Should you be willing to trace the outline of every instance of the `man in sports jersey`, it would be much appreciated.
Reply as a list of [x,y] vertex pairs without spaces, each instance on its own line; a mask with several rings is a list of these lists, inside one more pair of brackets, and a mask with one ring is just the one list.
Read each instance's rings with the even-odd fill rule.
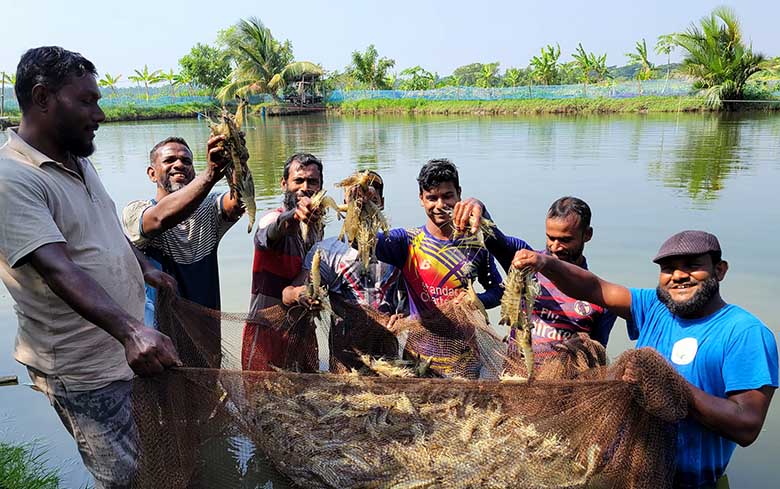
[[[542,275],[537,275],[542,290],[534,305],[532,317],[532,341],[535,362],[539,364],[553,356],[566,340],[584,334],[605,346],[617,316],[601,306],[572,298],[561,292],[552,282]],[[543,253],[588,270],[587,261],[583,253],[586,244],[594,236],[591,224],[591,210],[587,203],[576,197],[566,196],[558,199],[550,206],[545,219],[546,245]],[[522,249],[532,249],[524,240],[503,234],[496,228],[494,236],[486,238],[486,247],[508,273],[515,252]],[[469,215],[459,207],[456,212],[456,225],[464,226],[463,217]],[[510,353],[516,345],[512,342],[510,348]]]
[[[564,294],[606,307],[628,320],[630,338],[637,340],[637,347],[653,347],[689,382],[692,395],[688,418],[680,422],[674,487],[723,487],[725,470],[736,445],[748,446],[757,438],[762,428],[771,399],[778,384],[778,362],[776,341],[773,333],[757,318],[742,308],[725,302],[720,294],[719,285],[727,273],[728,263],[721,258],[720,244],[714,235],[701,231],[682,231],[665,241],[653,261],[661,267],[657,289],[630,289],[604,280],[580,267],[541,253],[525,250],[516,253],[511,266],[518,268],[530,267],[550,279]],[[637,381],[641,372],[632,370],[626,380]]]
[[[408,293],[410,314],[417,315],[424,311],[438,308],[467,289],[474,280],[478,280],[485,290],[477,295],[487,310],[498,305],[502,296],[501,279],[491,255],[472,239],[454,239],[452,212],[455,206],[462,198],[457,167],[447,159],[432,159],[423,166],[417,178],[420,202],[428,219],[423,226],[410,229],[397,228],[379,236],[377,247],[377,259],[400,269]],[[430,343],[406,344],[406,356],[417,356],[431,362],[431,369],[443,375],[455,374],[473,378],[479,376],[479,363],[475,359],[475,351],[452,352],[441,346],[447,342],[438,342],[432,337]],[[466,370],[453,370],[456,364],[467,366]]]
[[[252,274],[250,317],[263,309],[282,303],[282,292],[301,271],[303,260],[309,250],[322,236],[309,236],[308,242],[304,242],[299,224],[308,221],[313,215],[310,198],[323,187],[323,163],[314,155],[307,153],[296,153],[289,157],[284,166],[281,188],[283,192],[283,206],[267,212],[259,219],[254,241],[255,247]],[[283,365],[283,357],[289,345],[287,337],[280,332],[261,329],[254,324],[247,323],[244,330],[242,350],[242,369],[247,370],[268,370],[273,366],[292,369],[292,365]],[[308,363],[297,367],[304,370],[316,370],[316,365]]]
[[[225,136],[216,136],[207,141],[207,164],[205,170],[197,175],[193,165],[193,155],[185,139],[170,136],[156,144],[150,151],[147,175],[156,186],[156,195],[154,199],[132,201],[124,209],[122,214],[125,231],[134,245],[140,249],[153,264],[176,279],[180,296],[210,309],[220,309],[220,292],[217,255],[218,243],[244,212],[237,196],[231,197],[230,192],[212,192],[213,187],[222,178],[227,160],[217,145]],[[157,291],[147,285],[145,319],[147,325],[154,326],[154,303]]]

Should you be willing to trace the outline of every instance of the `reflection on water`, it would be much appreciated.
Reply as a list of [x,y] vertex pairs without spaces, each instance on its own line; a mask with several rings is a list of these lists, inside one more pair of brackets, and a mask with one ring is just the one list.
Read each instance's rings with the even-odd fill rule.
[[659,161],[650,165],[650,173],[661,180],[666,186],[684,191],[693,201],[709,201],[717,199],[729,178],[750,169],[751,146],[744,144],[741,138],[742,121],[732,116],[709,116],[703,119],[700,124],[683,126],[680,144],[674,146],[666,153],[664,152],[665,134],[662,134]]
[[[594,237],[585,250],[594,271],[616,282],[632,286],[654,286],[658,272],[650,260],[665,237],[684,228],[704,228],[718,235],[731,266],[723,287],[725,298],[752,311],[777,332],[780,314],[774,304],[780,293],[780,267],[774,259],[780,226],[780,211],[773,200],[780,177],[780,117],[773,115],[716,116],[709,114],[505,117],[415,116],[316,116],[277,118],[249,117],[246,130],[260,212],[277,205],[284,161],[294,152],[310,152],[323,159],[325,186],[336,199],[341,197],[332,185],[356,170],[368,168],[380,170],[386,185],[386,208],[394,226],[414,226],[423,223],[415,178],[423,162],[432,157],[450,157],[459,167],[464,195],[483,199],[501,228],[541,248],[544,244],[544,215],[552,200],[567,194],[584,198],[593,210]],[[107,189],[121,209],[129,200],[153,197],[156,188],[145,175],[150,147],[172,134],[186,138],[194,152],[197,170],[203,169],[208,131],[206,121],[184,120],[103,125],[98,132],[93,160]],[[10,419],[0,434],[0,439],[25,440],[44,437],[51,445],[47,455],[56,464],[78,458],[75,448],[43,396],[29,391],[20,407],[19,396],[0,391],[0,420]],[[228,439],[204,448],[204,478],[216,477],[226,482],[225,487],[262,487],[268,478],[268,468],[246,440]],[[219,254],[223,308],[227,311],[247,312],[253,243],[240,222],[221,242]],[[780,452],[780,415],[773,405],[763,432],[755,446],[737,451],[729,470],[735,487],[755,487],[774,474],[775,454]],[[13,373],[26,380],[24,370],[10,357],[15,331],[11,301],[4,289],[0,289],[0,374]],[[609,352],[612,357],[631,345],[619,321],[610,338]],[[80,486],[85,478],[79,461],[73,474],[66,475],[66,486]],[[745,240],[756,233],[769,234],[764,240]],[[228,188],[220,181],[218,191]]]

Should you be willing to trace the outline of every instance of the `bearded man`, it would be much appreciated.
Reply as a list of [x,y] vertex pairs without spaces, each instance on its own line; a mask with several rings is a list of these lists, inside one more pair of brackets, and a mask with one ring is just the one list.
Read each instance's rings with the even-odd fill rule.
[[[182,297],[211,309],[220,309],[220,293],[217,254],[218,245],[223,236],[243,214],[243,208],[236,194],[232,198],[229,192],[210,192],[223,175],[228,161],[218,144],[225,136],[214,136],[207,143],[207,163],[204,171],[196,175],[193,163],[193,154],[185,140],[178,137],[169,137],[158,143],[150,151],[147,175],[157,188],[155,199],[132,201],[125,207],[122,214],[124,228],[132,243],[142,251],[153,265],[177,279],[179,292]],[[146,286],[145,323],[150,326],[154,325],[155,288]]]
[[131,407],[133,375],[153,375],[180,363],[170,338],[143,325],[144,283],[157,287],[170,287],[173,279],[148,264],[143,255],[132,247],[123,234],[114,203],[88,157],[93,153],[95,133],[106,117],[98,104],[100,96],[95,65],[79,54],[53,45],[26,50],[17,66],[15,92],[22,114],[21,125],[6,132],[7,141],[0,149],[0,278],[15,302],[18,325],[14,356],[25,365],[36,388],[46,395],[65,427],[75,440],[84,463],[94,477],[96,489],[132,487],[138,463],[138,435]]
[[[267,212],[260,218],[254,240],[255,247],[252,274],[251,297],[249,315],[253,316],[260,310],[282,303],[283,290],[292,283],[301,271],[304,258],[313,245],[323,238],[312,233],[305,242],[302,236],[300,223],[310,221],[314,216],[311,197],[323,187],[322,161],[310,153],[296,153],[289,157],[285,163],[281,185],[284,206]],[[281,360],[289,346],[288,337],[281,332],[261,328],[250,322],[245,326],[242,349],[242,369],[247,370],[268,370],[272,366],[293,368]],[[298,367],[308,371],[314,368],[314,364]]]
[[[674,487],[724,487],[726,466],[737,444],[747,446],[756,440],[762,428],[771,399],[778,384],[778,361],[776,341],[773,332],[756,317],[738,306],[726,303],[720,295],[719,284],[727,273],[728,263],[722,259],[719,241],[714,235],[701,231],[682,231],[665,241],[653,261],[661,267],[657,289],[630,289],[606,281],[580,267],[546,255],[527,250],[518,251],[512,261],[515,268],[530,267],[544,275],[569,296],[606,307],[627,320],[630,338],[637,340],[637,347],[653,347],[689,382],[692,398],[688,416],[679,426]],[[626,380],[637,381],[639,373],[634,371]]]

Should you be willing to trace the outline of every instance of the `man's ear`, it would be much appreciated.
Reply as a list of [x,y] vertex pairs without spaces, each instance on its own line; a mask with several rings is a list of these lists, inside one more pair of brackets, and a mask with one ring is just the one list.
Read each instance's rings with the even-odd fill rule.
[[285,179],[283,177],[280,181],[280,186],[283,191],[287,191],[287,183]]
[[32,90],[32,101],[33,105],[38,107],[41,112],[47,112],[53,95],[45,85],[41,84],[36,84]]
[[588,242],[592,239],[593,233],[593,229],[591,226],[587,226],[589,227],[584,231],[583,238],[583,242]]
[[155,169],[152,165],[151,165],[147,167],[147,174],[151,182],[157,183],[159,181],[158,180]]
[[715,265],[715,274],[718,281],[722,281],[724,279],[729,267],[728,262],[724,260],[722,260]]

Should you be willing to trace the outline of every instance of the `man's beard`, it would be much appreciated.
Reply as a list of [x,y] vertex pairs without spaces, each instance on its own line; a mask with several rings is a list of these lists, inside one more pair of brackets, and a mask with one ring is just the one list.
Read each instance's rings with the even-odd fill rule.
[[172,183],[169,177],[165,177],[165,179],[159,183],[160,187],[162,188],[169,194],[182,189],[188,184],[184,182],[180,182]]
[[65,125],[61,125],[59,129],[63,147],[72,155],[78,157],[87,157],[93,154],[95,150],[95,147],[92,141],[83,139],[75,135],[70,127],[62,127]]
[[298,196],[297,192],[285,191],[283,195],[283,205],[285,210],[288,211],[293,209],[297,207],[298,201]]
[[719,292],[719,282],[715,277],[711,277],[702,282],[701,288],[689,299],[683,302],[677,302],[673,300],[669,292],[659,285],[656,289],[657,298],[667,307],[672,314],[683,318],[692,317],[708,304],[713,297]]

